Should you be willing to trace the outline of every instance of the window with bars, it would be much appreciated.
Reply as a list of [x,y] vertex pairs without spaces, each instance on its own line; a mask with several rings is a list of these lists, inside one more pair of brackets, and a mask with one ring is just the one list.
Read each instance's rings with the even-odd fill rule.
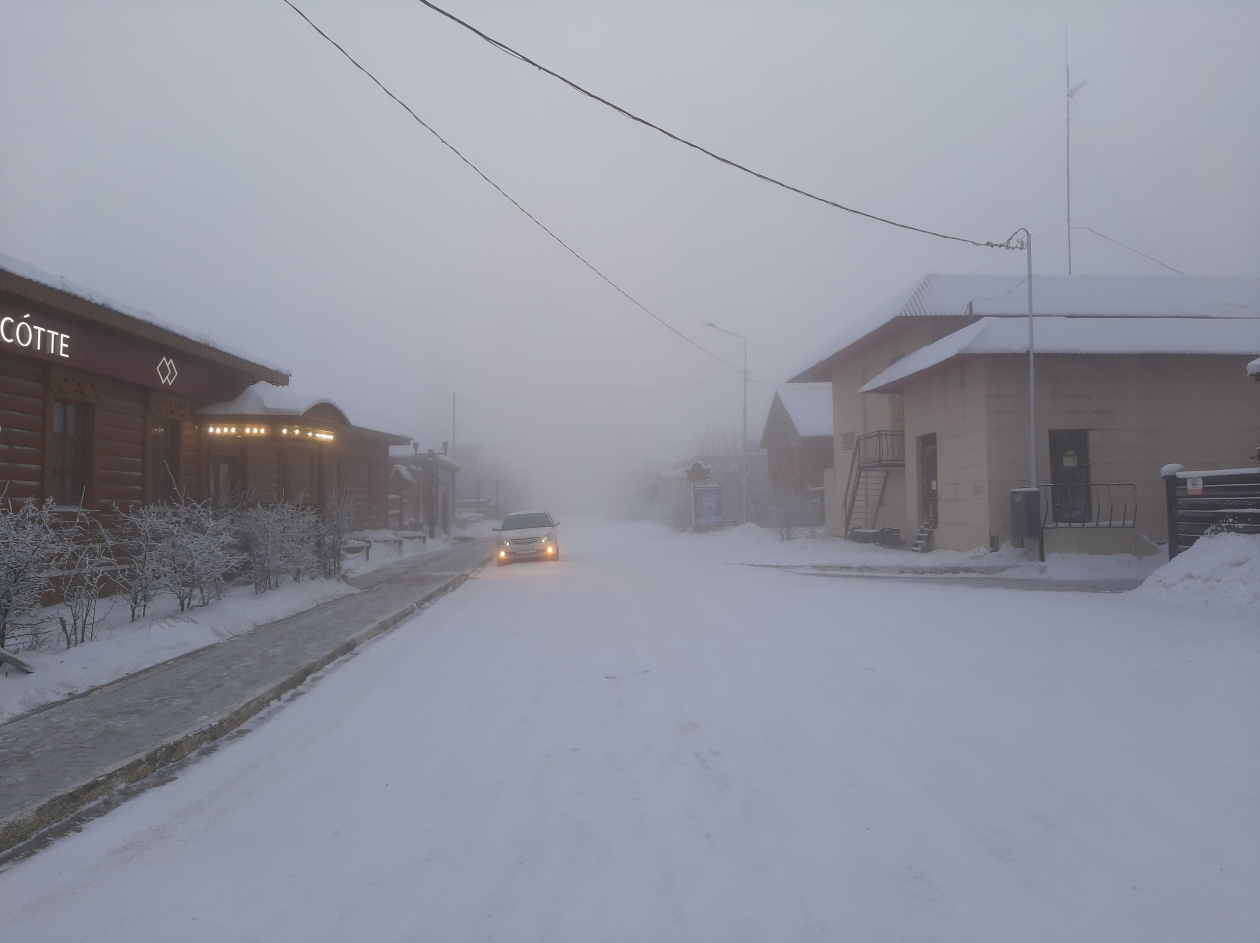
[[84,436],[87,405],[57,400],[53,405],[52,478],[52,496],[56,505],[72,506],[81,504],[84,498],[84,457],[85,447]]

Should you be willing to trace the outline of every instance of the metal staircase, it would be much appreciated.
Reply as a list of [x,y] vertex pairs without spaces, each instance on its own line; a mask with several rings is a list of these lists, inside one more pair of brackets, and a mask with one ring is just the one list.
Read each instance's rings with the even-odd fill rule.
[[904,467],[904,438],[902,432],[895,430],[881,430],[856,437],[844,498],[845,520],[844,532],[847,537],[854,527],[867,529],[875,526],[879,509],[882,505],[890,469]]
[[874,527],[879,509],[883,502],[889,471],[883,468],[859,470],[847,508],[846,534],[853,527],[869,529]]
[[910,551],[917,553],[923,553],[928,552],[928,547],[937,525],[935,521],[925,521],[921,525]]

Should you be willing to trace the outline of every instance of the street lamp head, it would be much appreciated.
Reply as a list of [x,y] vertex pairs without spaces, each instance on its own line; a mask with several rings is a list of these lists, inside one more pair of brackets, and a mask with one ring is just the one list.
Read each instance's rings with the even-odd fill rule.
[[702,322],[704,326],[712,328],[716,328],[716,324],[707,320],[706,322]]

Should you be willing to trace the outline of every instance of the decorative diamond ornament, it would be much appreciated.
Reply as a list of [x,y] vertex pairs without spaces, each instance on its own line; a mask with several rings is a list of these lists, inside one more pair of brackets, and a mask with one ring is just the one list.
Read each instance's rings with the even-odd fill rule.
[[163,357],[158,364],[156,368],[160,382],[164,385],[169,386],[173,384],[178,375],[176,366],[172,359],[168,357]]

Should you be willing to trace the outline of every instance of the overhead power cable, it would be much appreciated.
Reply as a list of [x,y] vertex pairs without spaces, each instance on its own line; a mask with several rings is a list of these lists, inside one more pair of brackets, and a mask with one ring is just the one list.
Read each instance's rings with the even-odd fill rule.
[[592,92],[573,81],[528,57],[504,43],[490,36],[458,17],[427,0],[418,0],[422,4],[473,33],[495,48],[553,77],[579,93],[611,109],[626,118],[660,133],[676,142],[700,152],[719,162],[766,182],[836,209],[898,228],[922,234],[984,248],[1013,249],[1017,248],[1010,239],[1004,242],[980,241],[927,229],[896,221],[845,205],[802,189],[750,168],[678,135]]
[[1097,236],[1107,241],[1117,245],[1158,264],[1163,267],[1177,274],[1184,275],[1185,273],[1180,270],[1174,268],[1151,255],[1145,253],[1087,226],[1072,225],[1071,229],[1088,231]]
[[677,329],[649,309],[623,289],[551,230],[490,178],[413,110],[317,25],[300,9],[289,0],[282,0],[316,32],[340,52],[345,58],[370,79],[388,96],[408,113],[411,117],[522,213],[579,261],[633,304],[680,338],[710,356],[736,370],[741,369],[713,352]]
[[566,395],[523,397],[501,397],[470,395],[460,395],[460,401],[504,403],[527,403],[587,400],[608,398],[669,390],[739,375],[739,370],[667,385],[638,389]]

